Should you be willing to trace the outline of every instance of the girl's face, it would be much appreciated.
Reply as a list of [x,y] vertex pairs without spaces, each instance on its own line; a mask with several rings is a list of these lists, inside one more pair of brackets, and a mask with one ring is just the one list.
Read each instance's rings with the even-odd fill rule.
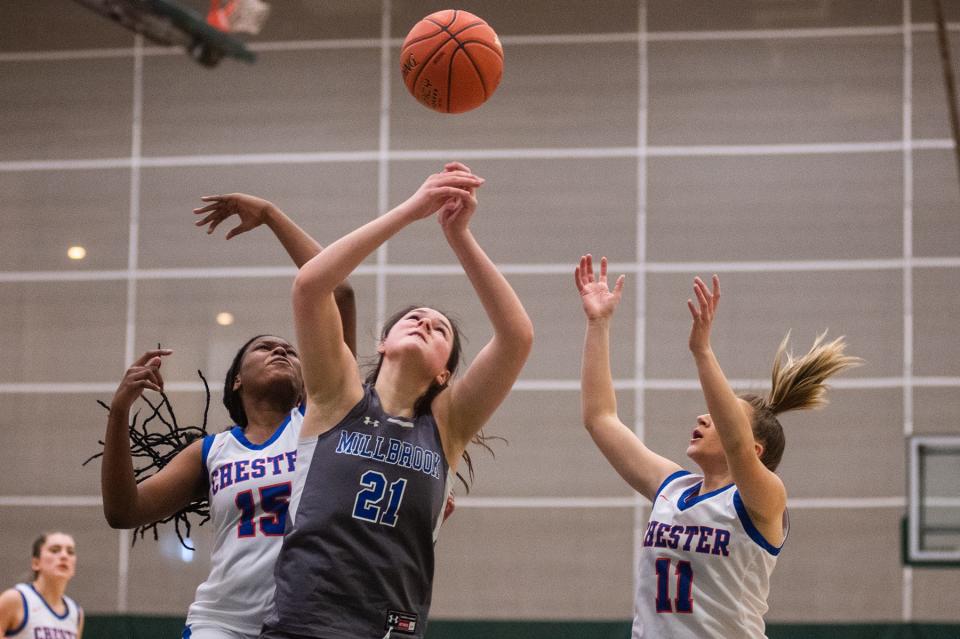
[[[718,432],[711,415],[708,413],[697,416],[697,425],[692,432],[688,447],[686,451],[687,456],[695,462],[702,468],[713,465],[718,461],[726,462],[725,454]],[[738,403],[752,421],[753,410],[749,403],[741,398],[738,398]]]
[[32,558],[31,567],[37,574],[49,578],[54,578],[68,580],[74,576],[76,567],[76,557],[75,542],[71,536],[63,533],[51,533],[47,538],[40,550],[40,556]]
[[723,449],[717,432],[710,414],[702,414],[697,417],[697,424],[692,432],[691,437],[686,453],[688,457],[702,466],[707,460],[723,454]]
[[440,377],[440,383],[444,383],[449,375],[446,366],[452,351],[454,339],[453,327],[447,318],[440,312],[429,308],[418,308],[410,311],[391,327],[386,337],[377,350],[387,356],[394,354],[415,354],[422,364],[426,372],[433,378]]
[[247,348],[242,360],[239,374],[234,381],[235,388],[242,386],[264,388],[271,387],[278,382],[290,387],[290,391],[299,395],[303,385],[301,366],[298,352],[291,344],[282,338],[274,336],[263,336],[254,340]]

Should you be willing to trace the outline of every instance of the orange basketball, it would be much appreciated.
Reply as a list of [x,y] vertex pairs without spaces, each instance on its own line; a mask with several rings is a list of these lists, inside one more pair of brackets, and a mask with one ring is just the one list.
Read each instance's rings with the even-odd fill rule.
[[400,58],[402,76],[408,90],[422,104],[431,109],[444,113],[461,113],[479,107],[494,93],[501,79],[503,66],[503,53],[501,43],[492,28],[481,18],[462,10],[444,10],[426,16],[411,29],[402,46]]

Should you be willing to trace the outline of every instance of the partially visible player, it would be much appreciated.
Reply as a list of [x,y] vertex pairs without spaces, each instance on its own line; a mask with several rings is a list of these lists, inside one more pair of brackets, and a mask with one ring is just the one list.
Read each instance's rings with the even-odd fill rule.
[[[285,539],[277,564],[276,601],[264,624],[262,638],[413,639],[424,637],[431,599],[434,568],[434,548],[452,478],[464,450],[509,393],[531,349],[533,326],[515,292],[472,235],[468,225],[477,207],[475,192],[484,182],[461,163],[449,163],[443,172],[431,175],[409,199],[331,244],[300,270],[293,288],[294,318],[303,359],[307,404],[298,464],[304,464],[305,482],[294,525]],[[460,378],[455,377],[460,351],[457,328],[443,312],[417,304],[399,311],[387,322],[377,348],[379,363],[363,383],[356,363],[340,339],[333,292],[336,283],[346,277],[382,244],[406,226],[436,213],[447,242],[460,263],[489,320],[493,335]]]
[[[164,519],[205,495],[209,500],[214,537],[210,575],[199,587],[188,613],[184,639],[248,639],[257,635],[272,595],[274,564],[286,526],[296,462],[296,452],[303,415],[303,380],[298,352],[286,339],[272,335],[259,335],[247,341],[236,354],[224,382],[223,402],[235,424],[230,430],[208,436],[187,446],[159,471],[139,484],[135,481],[127,428],[131,406],[145,390],[162,391],[161,359],[173,353],[163,348],[147,352],[127,371],[111,402],[103,457],[102,486],[105,516],[113,528],[132,528]],[[272,230],[298,267],[321,251],[321,247],[271,203],[242,193],[204,198],[209,204],[196,212],[208,214],[197,225],[210,224],[210,231],[234,214],[241,223],[228,234],[228,239],[263,224]],[[346,282],[337,285],[336,306],[346,350],[355,353],[355,311],[352,290]]]
[[31,565],[33,576],[32,583],[20,583],[0,594],[0,633],[10,639],[42,639],[48,637],[60,639],[81,639],[84,621],[83,609],[73,600],[65,595],[66,589],[76,570],[76,545],[71,535],[61,532],[50,532],[39,536],[33,543]]
[[720,298],[719,278],[714,275],[712,291],[697,277],[693,283],[697,303],[687,300],[693,322],[689,342],[709,413],[698,416],[686,454],[699,466],[700,474],[691,474],[672,461],[650,451],[619,418],[609,364],[610,321],[621,297],[624,278],[620,275],[612,291],[608,288],[606,257],[601,260],[599,277],[595,279],[591,255],[583,256],[574,273],[587,322],[582,365],[582,407],[584,424],[598,447],[621,477],[653,504],[640,555],[639,578],[632,637],[685,639],[720,638],[754,639],[763,637],[769,579],[788,532],[785,486],[775,472],[784,451],[784,435],[776,415],[790,410],[814,408],[825,403],[826,379],[860,361],[844,354],[843,338],[824,344],[820,335],[809,352],[798,359],[785,354],[786,338],[776,353],[770,394],[764,398],[753,395],[735,396],[710,346],[710,332]]

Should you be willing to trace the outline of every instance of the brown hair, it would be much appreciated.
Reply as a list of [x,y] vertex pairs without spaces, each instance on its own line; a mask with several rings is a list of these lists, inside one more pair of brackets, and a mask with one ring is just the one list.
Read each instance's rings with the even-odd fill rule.
[[862,364],[863,360],[845,354],[846,344],[842,336],[824,344],[826,331],[818,335],[809,351],[798,359],[786,350],[790,335],[789,331],[780,344],[775,356],[771,376],[771,390],[766,398],[751,394],[740,396],[753,407],[752,428],[754,437],[763,447],[761,462],[772,471],[777,469],[786,446],[782,427],[776,416],[787,411],[819,408],[826,404],[827,378],[846,369]]

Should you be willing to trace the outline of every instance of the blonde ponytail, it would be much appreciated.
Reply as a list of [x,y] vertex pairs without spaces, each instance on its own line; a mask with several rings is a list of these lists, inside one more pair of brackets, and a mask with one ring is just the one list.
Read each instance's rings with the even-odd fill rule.
[[798,358],[786,350],[790,335],[789,331],[780,344],[774,359],[771,377],[771,390],[764,403],[774,415],[793,410],[800,410],[817,408],[826,404],[826,379],[844,370],[862,364],[862,359],[844,354],[846,344],[842,336],[828,343],[824,343],[826,331],[817,336],[810,350],[804,355]]
[[846,369],[862,364],[862,359],[845,354],[846,344],[842,336],[828,343],[823,343],[827,332],[818,335],[809,351],[798,359],[786,350],[790,335],[789,331],[777,350],[771,375],[771,390],[766,398],[755,395],[740,396],[753,407],[752,429],[755,440],[763,446],[761,462],[773,472],[780,463],[785,446],[785,439],[782,427],[776,416],[787,411],[817,408],[826,404],[826,379]]

